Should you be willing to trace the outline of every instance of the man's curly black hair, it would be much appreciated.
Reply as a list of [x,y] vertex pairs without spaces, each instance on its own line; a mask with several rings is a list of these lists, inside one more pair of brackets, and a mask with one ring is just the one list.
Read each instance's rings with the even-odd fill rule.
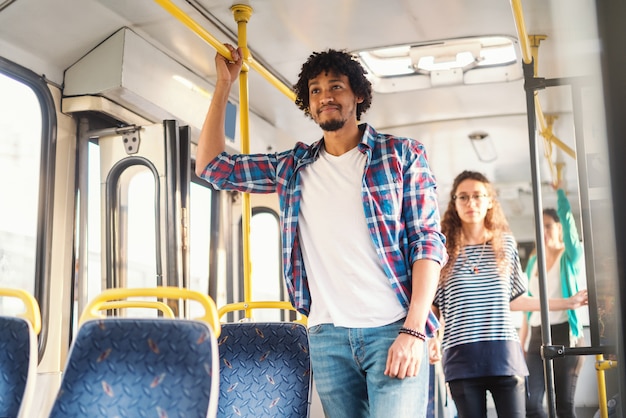
[[347,76],[352,90],[356,96],[363,98],[363,102],[358,104],[356,114],[357,120],[360,120],[361,114],[365,112],[371,106],[372,94],[371,84],[365,76],[366,71],[354,57],[345,51],[329,49],[322,52],[315,52],[310,55],[308,59],[302,66],[298,81],[293,87],[296,95],[295,104],[309,117],[311,117],[310,111],[309,92],[309,88],[308,84],[311,79],[316,77],[323,72],[328,73],[333,72],[338,74]]

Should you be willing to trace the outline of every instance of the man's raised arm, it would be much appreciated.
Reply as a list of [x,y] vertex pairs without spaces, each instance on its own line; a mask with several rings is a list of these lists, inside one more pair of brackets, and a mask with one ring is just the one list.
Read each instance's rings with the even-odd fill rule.
[[232,45],[225,44],[231,53],[233,61],[231,61],[220,54],[216,53],[215,60],[217,79],[213,96],[199,137],[196,155],[196,165],[195,170],[197,175],[200,176],[206,167],[208,163],[225,150],[225,121],[227,104],[232,85],[238,78],[243,62],[240,48],[235,49]]

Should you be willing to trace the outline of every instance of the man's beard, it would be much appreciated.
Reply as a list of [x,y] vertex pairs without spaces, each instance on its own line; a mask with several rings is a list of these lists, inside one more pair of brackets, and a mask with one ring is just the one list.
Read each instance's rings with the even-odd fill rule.
[[321,122],[320,121],[319,125],[322,130],[331,132],[336,131],[340,129],[345,125],[346,121],[347,120],[337,119],[327,121]]

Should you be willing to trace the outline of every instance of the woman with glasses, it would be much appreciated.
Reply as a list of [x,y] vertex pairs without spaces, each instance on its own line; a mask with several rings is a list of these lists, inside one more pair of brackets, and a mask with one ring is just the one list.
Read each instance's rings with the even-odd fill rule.
[[[525,378],[528,372],[518,334],[512,322],[511,310],[539,311],[539,299],[528,296],[515,241],[491,184],[485,176],[478,172],[464,171],[454,180],[449,203],[442,220],[442,232],[446,235],[449,260],[441,273],[439,286],[433,304],[433,310],[443,321],[442,359],[445,377],[460,418],[487,418],[487,391],[491,392],[498,416],[506,418],[520,418],[525,416]],[[568,299],[553,299],[549,301],[550,309],[575,308],[586,302],[586,293],[579,293]],[[435,342],[431,349],[431,362],[439,359],[440,347]]]
[[[579,237],[571,207],[564,190],[560,184],[555,187],[557,195],[557,209],[549,208],[543,210],[543,232],[547,293],[549,297],[567,297],[577,292],[579,287],[578,278],[582,269],[583,247]],[[530,374],[528,381],[528,394],[526,406],[526,417],[537,418],[547,417],[543,404],[545,392],[543,361],[540,352],[542,343],[541,330],[541,318],[539,312],[529,312],[524,318],[520,333],[520,339],[524,343],[530,335],[526,359]],[[553,361],[556,412],[559,418],[576,418],[574,399],[578,377],[583,361],[582,356],[564,356]],[[549,313],[552,344],[571,348],[582,344],[582,325],[575,310],[569,310],[553,311]],[[539,281],[536,254],[529,259],[526,271],[528,278],[529,295],[539,295]]]

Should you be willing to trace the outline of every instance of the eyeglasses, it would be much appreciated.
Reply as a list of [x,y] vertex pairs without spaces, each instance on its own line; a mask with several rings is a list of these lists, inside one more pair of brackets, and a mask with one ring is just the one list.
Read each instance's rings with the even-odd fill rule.
[[467,204],[470,200],[470,199],[477,203],[479,203],[482,199],[486,199],[490,196],[486,194],[477,194],[469,195],[465,194],[461,194],[459,195],[455,195],[453,196],[453,200],[460,202],[462,204]]

